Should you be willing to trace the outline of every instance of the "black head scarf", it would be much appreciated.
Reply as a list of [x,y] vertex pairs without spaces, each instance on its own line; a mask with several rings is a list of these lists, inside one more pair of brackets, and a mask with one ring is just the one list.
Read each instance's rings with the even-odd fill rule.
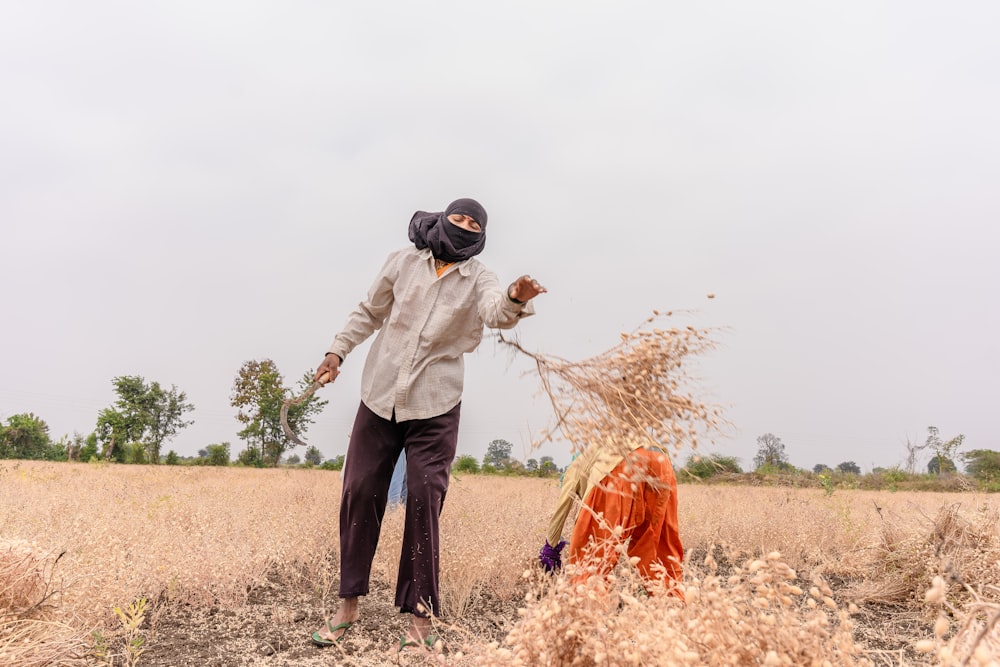
[[[479,254],[485,247],[485,236],[487,217],[485,209],[473,199],[463,198],[452,202],[445,211],[432,213],[417,211],[412,218],[409,225],[409,238],[418,249],[430,248],[435,258],[450,262],[462,261]],[[447,216],[455,213],[467,215],[479,223],[482,232],[471,232],[448,221]]]

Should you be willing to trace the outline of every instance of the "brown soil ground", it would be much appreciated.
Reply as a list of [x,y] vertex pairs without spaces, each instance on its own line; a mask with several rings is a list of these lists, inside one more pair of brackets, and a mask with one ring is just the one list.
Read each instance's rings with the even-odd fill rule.
[[[360,602],[362,618],[351,627],[339,647],[315,647],[310,640],[311,633],[321,627],[324,621],[322,603],[314,592],[304,592],[277,581],[271,581],[253,591],[247,604],[237,609],[183,605],[168,606],[158,613],[147,633],[147,650],[139,662],[145,667],[200,667],[350,665],[362,667],[399,664],[412,665],[427,663],[428,655],[412,647],[399,654],[399,638],[408,626],[410,616],[400,614],[393,605],[394,587],[373,579],[370,594]],[[456,644],[471,635],[489,641],[503,639],[517,618],[518,599],[510,602],[482,599],[468,611],[462,622],[441,629],[442,646],[447,651],[449,641]]]
[[[373,579],[371,593],[361,601],[362,618],[348,632],[341,646],[322,648],[314,646],[308,637],[324,623],[322,604],[314,592],[304,592],[274,580],[253,591],[247,604],[238,609],[204,608],[187,605],[168,606],[157,613],[152,627],[147,632],[147,650],[139,663],[147,667],[224,667],[265,666],[272,667],[350,665],[358,667],[431,664],[430,655],[413,648],[398,653],[399,636],[405,631],[409,617],[402,615],[392,606],[394,587]],[[926,633],[925,623],[910,617],[903,608],[864,604],[854,617],[856,642],[868,649],[867,656],[878,666],[927,664],[912,649],[912,644]],[[464,638],[474,637],[481,641],[502,641],[518,617],[517,610],[521,595],[506,603],[483,597],[466,613],[463,620],[441,630],[444,650],[459,650]]]

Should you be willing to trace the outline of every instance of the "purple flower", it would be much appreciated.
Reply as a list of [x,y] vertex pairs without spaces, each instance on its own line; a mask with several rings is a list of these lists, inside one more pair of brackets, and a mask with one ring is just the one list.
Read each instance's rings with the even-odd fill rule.
[[539,554],[539,559],[543,566],[546,572],[553,572],[561,568],[561,550],[566,546],[566,541],[562,540],[554,547],[549,545],[547,539]]

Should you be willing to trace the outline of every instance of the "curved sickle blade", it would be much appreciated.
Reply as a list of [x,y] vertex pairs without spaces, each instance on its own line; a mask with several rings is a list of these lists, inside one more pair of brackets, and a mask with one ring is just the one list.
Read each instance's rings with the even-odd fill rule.
[[308,446],[307,443],[300,439],[291,429],[288,422],[288,411],[291,406],[298,405],[306,401],[320,388],[329,381],[329,372],[322,375],[318,380],[313,382],[300,396],[286,399],[283,402],[279,413],[281,426],[284,434],[288,439],[297,445]]

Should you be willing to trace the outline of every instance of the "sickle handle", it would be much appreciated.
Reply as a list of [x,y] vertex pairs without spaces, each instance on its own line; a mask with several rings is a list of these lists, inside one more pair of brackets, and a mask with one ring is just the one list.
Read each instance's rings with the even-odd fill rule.
[[329,371],[325,371],[317,380],[315,380],[307,390],[297,397],[286,398],[282,403],[279,413],[279,419],[283,432],[288,440],[296,444],[306,446],[305,442],[295,435],[288,422],[288,410],[293,405],[298,405],[302,403],[312,396],[316,391],[327,383],[331,381],[331,375]]

